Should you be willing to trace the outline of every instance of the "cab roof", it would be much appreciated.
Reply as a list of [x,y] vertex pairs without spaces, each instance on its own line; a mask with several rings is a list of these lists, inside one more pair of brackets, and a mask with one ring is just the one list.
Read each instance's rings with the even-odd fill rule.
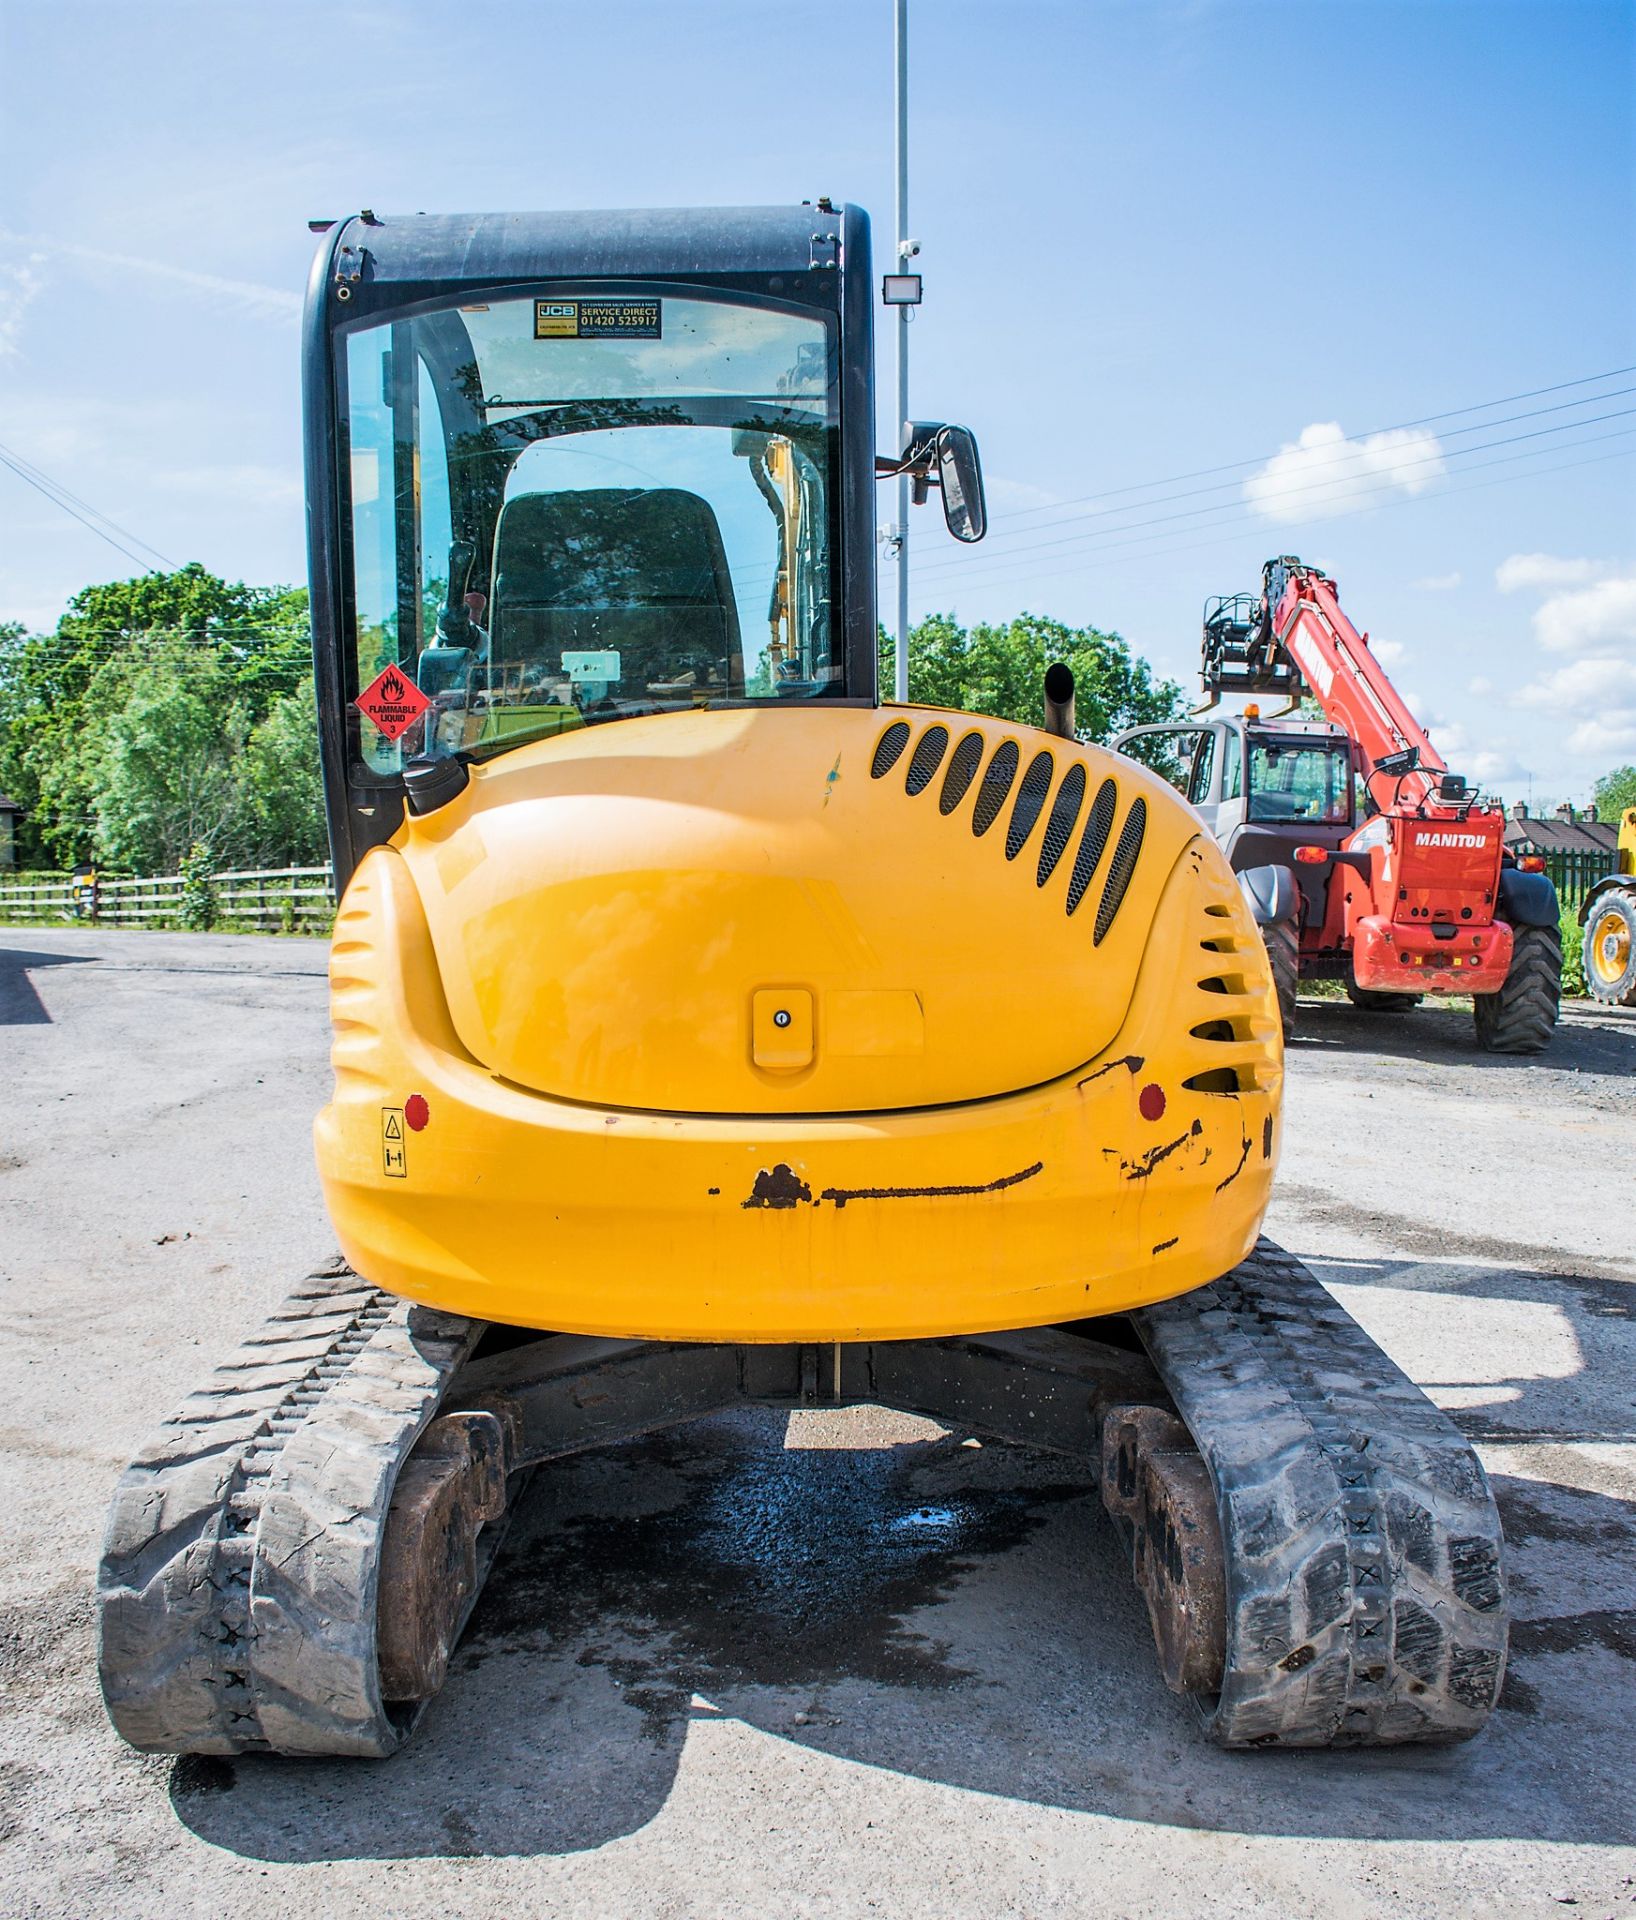
[[371,288],[390,289],[391,303],[448,285],[466,288],[539,279],[678,278],[800,273],[834,266],[844,230],[867,219],[857,207],[802,204],[793,206],[463,214],[355,215],[326,230],[319,265],[361,263],[355,293],[367,306]]

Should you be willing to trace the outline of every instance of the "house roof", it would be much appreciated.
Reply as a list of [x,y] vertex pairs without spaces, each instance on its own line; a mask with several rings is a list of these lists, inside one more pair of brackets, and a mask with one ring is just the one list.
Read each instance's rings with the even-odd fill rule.
[[0,792],[0,812],[22,813],[23,809],[20,805],[9,798],[4,792]]
[[1509,847],[1529,846],[1543,853],[1557,852],[1588,851],[1612,854],[1617,848],[1618,830],[1615,824],[1584,819],[1568,820],[1553,816],[1519,818],[1507,818],[1504,831],[1504,844]]

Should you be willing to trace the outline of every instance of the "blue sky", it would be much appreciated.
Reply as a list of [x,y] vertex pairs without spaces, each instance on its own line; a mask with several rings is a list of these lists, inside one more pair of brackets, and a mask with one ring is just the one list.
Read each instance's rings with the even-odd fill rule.
[[[913,411],[972,424],[988,471],[994,531],[981,547],[956,551],[929,511],[915,521],[914,607],[994,619],[1024,608],[1117,629],[1165,670],[1191,682],[1204,596],[1253,586],[1268,554],[1292,550],[1329,568],[1451,762],[1513,796],[1583,798],[1595,773],[1636,757],[1636,410],[1636,306],[1636,2],[1054,4],[1054,0],[912,0],[912,219],[928,293],[913,330]],[[890,0],[403,4],[82,4],[77,0],[0,0],[0,442],[167,556],[261,583],[303,577],[296,324],[315,216],[349,211],[766,202],[833,194],[871,208],[882,252],[892,225]],[[132,571],[124,559],[0,466],[0,615],[48,625],[79,585]]]

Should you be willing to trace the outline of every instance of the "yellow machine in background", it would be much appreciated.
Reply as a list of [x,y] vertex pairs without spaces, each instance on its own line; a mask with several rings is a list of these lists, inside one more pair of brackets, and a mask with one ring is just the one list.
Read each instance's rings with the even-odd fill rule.
[[1597,882],[1581,906],[1579,917],[1583,928],[1582,963],[1587,988],[1592,997],[1607,1005],[1636,1006],[1636,807],[1623,812],[1617,843],[1616,870]]
[[879,702],[874,480],[904,474],[965,541],[986,527],[976,443],[963,428],[915,421],[892,456],[874,454],[872,273],[865,215],[823,200],[796,208],[349,220],[325,236],[308,294],[305,377],[312,602],[326,799],[341,900],[332,955],[335,1093],[317,1122],[318,1170],[348,1265],[313,1277],[133,1463],[116,1494],[100,1581],[102,1686],[119,1731],[145,1751],[389,1755],[433,1696],[528,1476],[566,1454],[733,1407],[891,1406],[1071,1460],[1124,1531],[1166,1679],[1228,1746],[1461,1739],[1481,1726],[1503,1678],[1506,1624],[1497,1519],[1472,1450],[1299,1265],[1257,1239],[1278,1153],[1283,1044],[1265,948],[1228,864],[1187,804],[1139,764],[1077,739],[1067,670],[1047,673],[1040,727]]

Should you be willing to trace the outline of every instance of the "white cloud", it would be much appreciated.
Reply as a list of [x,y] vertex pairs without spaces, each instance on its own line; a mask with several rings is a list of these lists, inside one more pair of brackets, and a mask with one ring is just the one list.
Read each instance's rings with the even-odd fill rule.
[[1521,690],[1516,703],[1560,717],[1560,722],[1571,727],[1566,744],[1571,753],[1588,756],[1610,756],[1636,749],[1636,656],[1609,656],[1583,659],[1551,671]]
[[1458,588],[1462,582],[1462,574],[1458,569],[1445,574],[1425,577],[1411,583],[1418,590],[1428,592],[1447,592]]
[[1636,571],[1602,580],[1592,585],[1552,595],[1534,614],[1534,628],[1541,645],[1553,653],[1580,653],[1592,648],[1621,647],[1636,651]]
[[1568,665],[1548,670],[1518,692],[1512,704],[1537,712],[1551,734],[1550,747],[1583,758],[1604,760],[1636,750],[1636,569],[1587,558],[1531,553],[1510,556],[1496,571],[1496,584],[1503,592],[1531,589],[1545,596],[1531,617],[1536,640],[1546,653],[1582,655]]
[[1397,429],[1350,441],[1336,422],[1307,425],[1294,445],[1287,445],[1244,483],[1244,499],[1268,520],[1291,523],[1331,517],[1359,510],[1394,491],[1413,496],[1431,486],[1444,471],[1442,449],[1435,435],[1422,429]]
[[1493,681],[1485,676],[1477,676],[1468,681],[1468,691],[1473,695],[1481,697],[1494,694],[1497,690],[1496,685]]
[[1386,665],[1395,665],[1404,659],[1406,651],[1404,644],[1393,640],[1382,640],[1370,642],[1371,650],[1377,660]]
[[1427,732],[1451,769],[1480,786],[1487,787],[1517,778],[1525,772],[1508,742],[1485,736],[1486,744],[1480,747],[1473,744],[1470,734],[1461,723],[1434,714],[1426,722]]
[[43,289],[45,282],[38,270],[45,258],[37,251],[21,262],[0,267],[0,360],[19,354],[23,315]]
[[264,318],[289,319],[300,314],[303,296],[293,290],[201,272],[162,261],[94,248],[76,243],[0,230],[0,241],[39,248],[35,260],[48,256],[78,261],[95,269],[109,269],[123,276],[134,273],[224,301]]
[[1496,570],[1496,584],[1502,592],[1510,593],[1524,588],[1554,588],[1577,585],[1591,580],[1606,570],[1601,564],[1586,558],[1565,558],[1537,552],[1509,556]]

